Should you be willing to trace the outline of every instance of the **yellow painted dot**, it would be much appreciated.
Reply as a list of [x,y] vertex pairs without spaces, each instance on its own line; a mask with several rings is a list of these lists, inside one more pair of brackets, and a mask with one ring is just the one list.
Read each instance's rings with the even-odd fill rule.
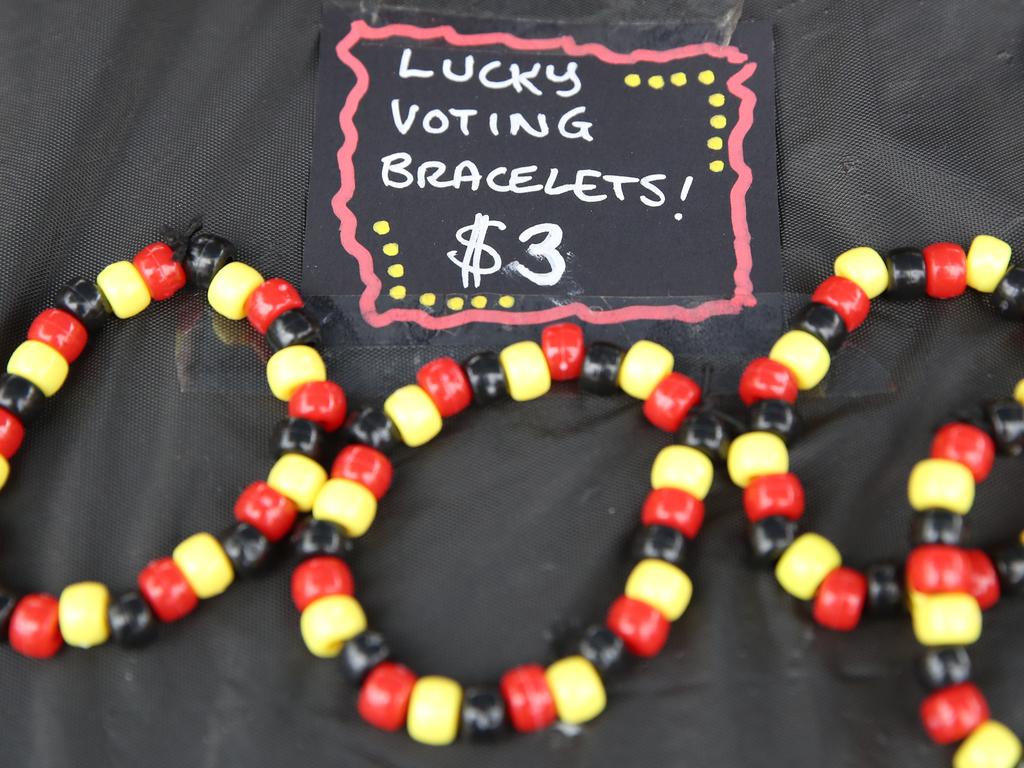
[[687,75],[683,72],[675,72],[670,77],[670,81],[672,85],[679,87],[686,85],[687,81]]
[[399,285],[392,287],[389,291],[390,297],[395,300],[401,300],[405,299],[406,295],[406,287]]
[[453,296],[448,299],[446,303],[449,309],[456,311],[461,310],[464,306],[465,303],[463,298],[458,296]]
[[487,307],[488,300],[486,296],[478,295],[471,298],[471,305],[475,308],[481,309]]
[[639,75],[635,73],[631,73],[626,75],[624,79],[625,84],[629,87],[636,87],[640,85],[642,81]]
[[400,278],[404,276],[404,265],[396,263],[389,266],[387,270],[387,274],[391,277],[396,278]]
[[393,242],[385,243],[382,249],[383,253],[388,256],[394,256],[398,255],[399,251],[399,247],[397,243]]
[[509,295],[504,295],[499,298],[498,302],[499,306],[507,309],[513,307],[515,303],[515,298]]
[[707,144],[708,148],[712,150],[721,150],[723,147],[723,141],[721,137],[714,136],[708,139]]
[[725,98],[724,94],[720,93],[713,93],[708,98],[708,102],[711,106],[715,107],[719,107],[723,106],[725,102]]
[[374,222],[372,226],[374,232],[379,235],[387,235],[390,231],[390,225],[388,221],[384,220],[379,220]]
[[709,169],[713,172],[717,173],[723,171],[724,167],[724,163],[720,160],[715,160],[709,163]]
[[702,84],[707,85],[714,83],[715,79],[715,73],[710,70],[703,70],[698,74],[698,79]]
[[722,129],[727,125],[727,120],[725,116],[720,114],[718,114],[711,117],[709,122],[712,127],[716,129]]
[[434,306],[436,302],[436,295],[433,293],[425,293],[420,296],[419,300],[421,305],[430,307]]
[[664,77],[660,75],[652,75],[648,80],[648,84],[651,88],[656,89],[661,89],[664,87],[665,83]]

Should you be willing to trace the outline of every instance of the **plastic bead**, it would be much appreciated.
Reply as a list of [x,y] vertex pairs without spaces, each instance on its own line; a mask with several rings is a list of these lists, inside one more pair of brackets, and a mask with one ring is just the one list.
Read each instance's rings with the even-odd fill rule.
[[472,740],[484,740],[493,738],[504,730],[506,721],[505,706],[499,691],[488,688],[470,688],[465,691],[462,707],[461,720],[461,732],[465,738]]
[[780,515],[773,515],[761,519],[750,526],[748,538],[752,560],[757,564],[768,565],[776,562],[791,545],[795,541],[798,529],[795,521]]
[[110,602],[110,595],[106,586],[98,582],[80,582],[65,587],[60,596],[58,613],[60,631],[64,641],[67,645],[80,648],[89,648],[105,643],[111,634],[108,622],[108,610]]
[[280,540],[290,532],[296,519],[297,509],[292,501],[262,481],[258,481],[248,486],[239,497],[234,508],[234,515],[237,520],[253,526],[272,542]]
[[646,340],[640,340],[633,344],[623,357],[618,373],[618,384],[625,393],[640,400],[646,400],[662,380],[673,371],[674,357],[671,351],[659,344]]
[[779,515],[795,520],[803,516],[805,509],[805,494],[802,484],[797,476],[791,473],[764,475],[753,478],[744,490],[744,509],[750,522],[755,523],[767,517]]
[[1022,747],[1020,739],[1008,728],[997,721],[989,720],[977,727],[965,740],[956,751],[953,758],[953,768],[1015,768],[1021,759]]
[[367,630],[344,643],[340,656],[341,665],[346,678],[353,684],[360,685],[372,670],[390,658],[391,652],[383,636],[378,632]]
[[263,283],[250,293],[245,304],[245,315],[253,328],[262,334],[266,334],[272,322],[286,312],[303,308],[304,302],[298,291],[287,281],[280,278],[273,278]]
[[828,574],[840,567],[842,561],[840,553],[830,541],[815,533],[804,533],[796,539],[782,555],[776,565],[775,574],[778,581],[785,591],[802,600],[811,600]]
[[304,309],[296,309],[282,313],[271,322],[265,335],[268,344],[272,350],[280,351],[290,347],[302,346],[313,347],[320,343],[320,325],[318,321],[307,313]]
[[998,572],[1002,591],[1008,594],[1019,595],[1024,593],[1024,542],[1005,547],[996,552],[993,561]]
[[273,454],[277,458],[287,453],[297,453],[318,461],[322,459],[325,449],[326,437],[319,425],[306,419],[288,417],[277,424],[272,439]]
[[421,743],[434,746],[443,746],[451,743],[457,738],[461,714],[463,693],[460,685],[452,679],[439,676],[426,676],[419,679],[413,687],[409,702],[407,717],[407,732],[412,739]]
[[426,391],[417,385],[406,385],[393,392],[384,402],[383,409],[394,425],[401,439],[407,446],[418,447],[428,442],[440,433],[443,424],[441,415]]
[[725,458],[728,451],[732,435],[719,413],[710,408],[704,408],[692,413],[684,420],[677,436],[677,441],[682,445],[697,449],[713,460]]
[[885,258],[888,276],[887,295],[895,299],[911,299],[925,296],[927,281],[927,268],[923,253],[915,248],[905,247],[889,251]]
[[278,351],[267,362],[267,378],[271,390],[278,399],[288,401],[299,387],[309,382],[323,382],[327,379],[325,363],[319,353],[312,347],[301,345],[284,348]]
[[333,522],[341,528],[345,536],[355,538],[364,535],[375,519],[377,508],[377,499],[367,487],[356,481],[344,478],[332,478],[323,484],[314,502],[312,510],[315,518]]
[[63,647],[63,641],[59,626],[59,604],[57,599],[48,594],[30,594],[20,599],[13,609],[8,627],[8,641],[12,649],[27,657],[39,659],[52,657]]
[[710,490],[713,480],[714,470],[711,460],[699,450],[687,446],[671,445],[664,448],[658,453],[651,470],[651,483],[653,489],[672,488],[684,491],[702,501]]
[[789,455],[784,440],[777,435],[769,432],[748,432],[735,439],[729,449],[727,461],[728,472],[733,483],[741,488],[746,488],[753,479],[758,476],[784,474],[789,471]]
[[331,433],[340,428],[344,422],[347,408],[347,400],[343,389],[332,381],[313,381],[299,386],[293,393],[289,401],[289,417],[306,419],[317,424],[326,432]]
[[950,744],[964,739],[978,726],[989,718],[989,709],[986,699],[976,686],[969,682],[953,686],[934,692],[923,701],[920,710],[920,716],[925,729],[931,739],[941,745]]
[[966,255],[960,244],[948,243],[935,243],[925,247],[922,251],[926,267],[926,293],[933,298],[944,299],[959,296],[966,290],[967,279]]
[[974,504],[975,484],[971,470],[959,462],[946,459],[925,459],[916,464],[910,474],[908,484],[908,497],[911,507],[918,512],[935,508],[942,509],[966,515]]
[[915,635],[919,643],[928,646],[970,645],[977,641],[980,636],[982,627],[982,614],[978,603],[971,595],[963,593],[929,594],[913,594],[911,601],[911,613]]
[[308,518],[297,527],[291,539],[292,550],[300,560],[318,556],[343,557],[352,550],[352,544],[344,535],[340,527],[331,521]]
[[958,546],[963,542],[966,526],[965,517],[956,513],[945,510],[927,510],[914,515],[911,528],[911,540],[914,546],[937,544],[953,546]]
[[958,461],[970,469],[976,483],[980,483],[988,477],[993,464],[995,453],[995,445],[992,437],[983,430],[973,425],[965,423],[951,423],[943,426],[935,434],[931,447],[931,457]]
[[927,594],[933,594],[947,592],[968,592],[971,563],[965,551],[956,547],[937,545],[929,545],[915,548],[910,554],[907,561],[906,572],[908,586],[914,591]]
[[622,639],[628,651],[634,655],[645,658],[653,657],[661,651],[668,638],[670,623],[660,611],[645,602],[621,595],[611,606],[606,620],[608,627]]
[[868,298],[872,299],[882,294],[888,286],[888,271],[885,263],[877,251],[869,247],[862,246],[845,251],[835,260],[834,269],[836,275],[847,279],[857,284],[864,292]]
[[230,241],[215,235],[202,233],[191,236],[184,261],[184,267],[189,282],[198,288],[207,289],[218,272],[236,258],[237,249]]
[[291,593],[293,602],[297,610],[302,611],[317,598],[330,595],[354,595],[354,580],[350,570],[341,558],[327,556],[316,556],[305,560],[296,567],[291,576]]
[[146,246],[135,255],[132,262],[142,277],[152,298],[158,301],[168,299],[186,285],[187,277],[184,268],[174,257],[174,252],[166,243],[158,242]]
[[248,576],[259,572],[266,566],[270,559],[272,553],[270,540],[255,527],[243,522],[238,522],[232,526],[220,536],[220,542],[235,574],[239,576]]
[[594,625],[585,630],[577,645],[578,654],[589,661],[601,675],[607,675],[613,672],[621,666],[625,650],[625,644],[621,638],[606,626]]
[[8,460],[4,457],[0,455],[0,490],[5,486],[10,474],[10,466]]
[[23,441],[25,430],[20,420],[13,414],[6,410],[0,408],[0,457],[10,459],[17,453]]
[[219,541],[209,533],[201,532],[189,537],[177,545],[172,553],[172,558],[197,596],[201,599],[212,598],[224,592],[234,580],[234,572],[231,563]]
[[796,401],[799,389],[792,371],[784,365],[768,358],[757,358],[749,363],[741,376],[739,387],[739,394],[744,404],[749,406],[763,399],[777,399],[792,403]]
[[255,269],[241,262],[231,262],[218,271],[211,281],[208,289],[207,296],[210,306],[221,315],[232,320],[240,320],[246,318],[247,313],[246,308],[248,300],[255,290],[264,284],[263,278]]
[[178,620],[193,611],[198,604],[198,597],[178,566],[171,558],[161,558],[150,563],[139,573],[138,584],[141,593],[161,621],[166,623]]
[[969,562],[968,585],[967,590],[978,602],[982,610],[987,610],[997,604],[1000,598],[1000,585],[998,573],[993,562],[987,554],[980,550],[974,549],[965,552]]
[[634,566],[627,580],[624,593],[628,597],[648,603],[657,609],[670,621],[675,621],[682,616],[689,604],[693,590],[692,583],[686,573],[676,566],[660,560],[646,559]]
[[78,319],[86,328],[90,332],[99,330],[113,312],[110,305],[100,289],[94,282],[78,277],[62,289],[55,302],[56,308],[64,310]]
[[387,493],[393,479],[393,468],[389,459],[381,452],[363,445],[350,445],[341,450],[334,461],[331,470],[331,478],[344,478],[358,482],[367,487],[378,501]]
[[702,501],[692,494],[676,488],[666,487],[650,491],[644,503],[641,516],[642,524],[646,526],[656,525],[669,527],[677,530],[691,540],[696,537],[703,523],[704,517],[704,506]]
[[886,616],[892,615],[902,610],[904,603],[904,592],[902,586],[903,579],[900,568],[896,563],[882,563],[870,564],[865,571],[868,582],[868,606],[873,615]]
[[799,417],[794,406],[784,400],[762,400],[750,408],[749,430],[753,432],[769,432],[779,436],[788,446],[799,433],[800,429]]
[[992,294],[991,301],[996,312],[1007,319],[1018,320],[1024,317],[1024,268],[1014,267],[1009,270],[998,283]]
[[987,409],[988,418],[991,425],[996,444],[1002,453],[1012,456],[1020,456],[1024,451],[1024,405],[1014,400],[1003,400],[989,405]]
[[1020,379],[1017,383],[1014,388],[1013,397],[1015,401],[1019,404],[1024,405],[1024,379]]
[[473,401],[478,405],[486,405],[506,399],[509,395],[503,367],[497,354],[490,351],[486,351],[472,355],[466,360],[463,367],[473,393]]
[[848,334],[845,322],[837,311],[826,305],[814,302],[807,305],[792,321],[792,328],[806,332],[819,339],[829,352],[833,352],[840,348]]
[[417,374],[417,383],[429,395],[443,418],[449,418],[469,407],[473,400],[473,393],[466,375],[462,368],[453,358],[441,357],[429,362],[420,368]]
[[617,391],[620,368],[625,354],[621,347],[605,342],[595,342],[590,346],[585,355],[580,375],[579,384],[581,390],[599,395],[611,395]]
[[862,573],[847,567],[840,567],[829,573],[819,587],[815,596],[813,615],[816,622],[823,626],[836,631],[850,631],[859,624],[866,603],[867,587],[867,580]]
[[676,432],[693,407],[699,403],[701,398],[701,388],[692,379],[680,373],[673,372],[664,377],[656,386],[644,403],[643,412],[648,421],[658,428],[668,432]]
[[870,299],[857,283],[841,276],[833,276],[822,282],[812,295],[811,301],[830,307],[840,314],[843,319],[848,332],[852,332],[863,323],[869,314],[870,306]]
[[550,391],[551,379],[547,361],[541,348],[535,341],[521,341],[504,347],[499,356],[510,397],[519,402],[535,399]]
[[549,686],[544,668],[534,664],[528,664],[511,669],[504,674],[500,681],[500,690],[505,701],[509,720],[515,730],[523,733],[536,731],[547,727],[553,723],[557,715],[553,696]]
[[367,407],[351,413],[345,423],[345,431],[349,439],[355,443],[359,443],[385,454],[394,449],[398,442],[398,436],[392,421],[383,411],[371,407]]
[[110,635],[113,640],[124,647],[140,647],[149,643],[156,637],[157,631],[156,619],[151,608],[138,592],[128,592],[115,599],[109,606],[107,618],[110,629]]
[[56,350],[70,365],[81,355],[88,341],[88,332],[85,327],[76,317],[65,311],[57,309],[47,309],[38,315],[31,325],[27,334],[28,339],[44,343]]
[[417,678],[408,668],[393,662],[384,662],[369,672],[360,690],[357,706],[360,716],[368,723],[382,730],[392,732],[402,727],[406,720],[410,696]]
[[577,379],[581,373],[585,356],[584,333],[581,327],[572,323],[562,323],[545,327],[541,334],[541,346],[547,360],[552,380],[557,381],[567,381]]
[[17,417],[23,425],[29,423],[41,409],[46,400],[45,394],[33,383],[22,377],[5,373],[0,376],[0,407]]
[[590,662],[580,656],[570,656],[559,660],[550,665],[544,673],[554,701],[558,718],[563,722],[569,724],[581,724],[597,717],[606,707],[606,696],[604,687],[599,674]]
[[685,560],[686,540],[683,534],[676,529],[666,526],[645,526],[639,529],[633,541],[632,548],[632,558],[637,561],[648,559],[659,559],[677,566],[682,566]]
[[964,683],[971,679],[972,667],[970,657],[966,649],[962,647],[952,647],[948,648],[930,649],[920,657],[917,667],[918,676],[924,686],[931,690],[937,690]]
[[95,280],[115,315],[121,319],[127,319],[140,313],[150,304],[152,299],[147,285],[136,267],[131,262],[121,261],[110,264],[100,272]]
[[367,629],[366,618],[361,605],[350,595],[328,595],[316,599],[303,609],[300,619],[300,628],[303,639],[309,651],[314,655],[321,658],[332,658],[338,656],[344,643]]
[[7,369],[8,373],[25,379],[37,387],[48,397],[52,397],[62,387],[69,373],[68,363],[60,353],[45,343],[33,340],[28,340],[21,343],[12,354],[8,362]]
[[979,235],[974,238],[968,250],[966,262],[966,280],[968,285],[979,292],[988,293],[993,292],[1006,273],[1009,266],[1011,255],[1011,246],[1005,242],[989,235]]
[[321,488],[327,481],[327,474],[322,466],[310,458],[297,454],[286,454],[277,460],[268,475],[267,485],[293,502],[299,511],[306,512],[310,511]]
[[805,331],[791,330],[780,337],[772,348],[769,355],[771,359],[788,367],[793,372],[800,390],[811,389],[818,385],[828,372],[831,362],[827,347],[818,339]]

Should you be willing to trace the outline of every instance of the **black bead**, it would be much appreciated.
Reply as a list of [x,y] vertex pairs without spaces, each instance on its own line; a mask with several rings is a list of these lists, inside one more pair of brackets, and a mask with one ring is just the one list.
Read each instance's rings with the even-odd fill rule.
[[1024,267],[1014,267],[1009,270],[997,285],[991,296],[991,302],[997,313],[1009,319],[1018,320],[1024,317]]
[[927,273],[925,260],[922,252],[916,248],[904,247],[889,251],[885,258],[888,274],[888,280],[887,295],[892,298],[901,299],[911,299],[920,297],[925,295]]
[[216,235],[206,234],[197,234],[191,238],[183,264],[189,283],[200,288],[208,288],[214,277],[221,269],[236,258],[237,248],[229,241]]
[[966,531],[965,516],[946,510],[937,509],[924,511],[914,514],[911,527],[911,541],[914,546],[938,544],[954,546],[961,546],[964,542]]
[[497,354],[491,351],[487,351],[473,354],[462,364],[473,393],[473,402],[479,405],[485,405],[506,399],[509,395],[503,367]]
[[677,442],[682,445],[698,449],[713,460],[726,458],[732,436],[732,431],[719,413],[710,408],[704,408],[690,414],[683,422],[677,436]]
[[463,700],[461,715],[461,732],[463,737],[472,740],[492,738],[502,733],[506,727],[506,712],[503,698],[497,690],[481,687],[471,687],[466,690]]
[[349,413],[344,430],[349,441],[359,443],[373,448],[387,454],[391,452],[398,444],[398,437],[396,429],[390,418],[382,410],[371,407],[365,407]]
[[760,400],[750,408],[750,431],[770,432],[779,436],[785,443],[789,444],[798,436],[800,429],[800,420],[794,405],[784,400],[772,399]]
[[681,567],[685,559],[685,552],[686,544],[684,535],[677,530],[666,526],[654,525],[641,527],[632,541],[631,554],[634,561],[652,558],[662,560]]
[[796,317],[792,323],[792,328],[810,333],[821,341],[827,349],[834,352],[841,346],[848,333],[845,323],[840,314],[832,308],[826,305],[811,302]]
[[1020,595],[1024,594],[1024,544],[1013,544],[997,551],[993,556],[993,561],[999,576],[1001,587],[1004,594]]
[[349,682],[356,686],[360,685],[368,673],[377,666],[390,658],[391,652],[382,634],[371,630],[367,630],[344,643],[340,656],[343,672]]
[[610,343],[598,341],[590,345],[586,352],[579,380],[579,386],[581,390],[600,395],[610,395],[618,391],[618,376],[625,353],[623,349]]
[[8,637],[8,629],[11,615],[18,601],[18,596],[12,592],[0,587],[0,642],[5,642]]
[[751,553],[754,562],[760,564],[770,564],[777,560],[795,539],[798,528],[797,522],[784,516],[770,516],[750,525],[748,534]]
[[902,585],[902,575],[900,565],[893,563],[876,563],[866,567],[865,574],[868,583],[867,602],[868,610],[877,615],[893,615],[902,611],[904,604],[904,597]]
[[268,564],[272,550],[271,542],[256,528],[244,522],[238,522],[225,531],[220,538],[221,543],[236,572],[240,576],[246,576],[258,572]]
[[74,316],[90,331],[98,330],[111,315],[113,310],[97,285],[91,281],[83,278],[79,278],[74,280],[62,289],[55,302],[55,307],[66,311]]
[[310,517],[297,526],[291,538],[292,549],[298,559],[302,560],[316,556],[330,556],[344,558],[352,549],[352,543],[343,533],[339,525],[327,520],[320,520]]
[[272,447],[276,458],[287,453],[297,453],[319,461],[323,457],[325,450],[326,437],[322,428],[316,423],[306,419],[298,418],[286,418],[281,421],[276,428],[273,436]]
[[302,309],[295,309],[284,312],[271,322],[265,336],[269,346],[276,352],[287,347],[299,345],[316,346],[320,341],[320,323]]
[[132,591],[121,595],[112,602],[108,609],[108,620],[112,638],[118,643],[127,647],[137,647],[150,643],[157,635],[157,621],[148,603],[136,592]]
[[972,668],[970,657],[966,649],[962,647],[932,648],[925,653],[918,659],[917,670],[920,681],[928,690],[936,690],[970,681]]
[[625,646],[623,640],[606,626],[594,625],[585,630],[578,644],[578,653],[591,662],[602,675],[606,675],[614,671],[622,664],[625,654]]
[[46,396],[41,389],[31,382],[17,375],[5,373],[0,376],[0,407],[8,411],[24,423],[30,422],[39,412],[46,400]]
[[987,413],[993,437],[1000,451],[1010,456],[1019,456],[1024,450],[1024,406],[1012,399],[1007,399],[988,404]]

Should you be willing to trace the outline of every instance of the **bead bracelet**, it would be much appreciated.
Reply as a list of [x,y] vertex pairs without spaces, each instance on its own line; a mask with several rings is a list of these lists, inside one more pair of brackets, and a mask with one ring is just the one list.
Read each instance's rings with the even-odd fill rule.
[[207,291],[209,303],[217,313],[233,320],[245,319],[265,336],[274,353],[267,365],[268,382],[276,397],[288,401],[289,416],[276,430],[274,441],[278,458],[266,482],[253,483],[241,494],[234,508],[236,523],[218,538],[202,531],[179,543],[171,555],[149,563],[138,575],[137,589],[112,598],[107,586],[91,580],[70,584],[56,597],[41,592],[22,596],[0,588],[0,639],[7,639],[14,650],[33,659],[53,656],[65,645],[83,648],[99,645],[111,638],[126,646],[140,646],[154,638],[158,622],[173,622],[194,611],[199,601],[221,594],[236,577],[255,572],[267,562],[274,543],[290,533],[299,510],[308,510],[327,473],[316,460],[324,449],[325,433],[338,429],[345,417],[346,403],[343,389],[327,380],[323,361],[312,346],[319,336],[318,322],[304,312],[302,299],[294,287],[282,279],[265,280],[252,268],[235,260],[236,246],[222,238],[201,232],[195,224],[186,233],[146,246],[130,261],[118,261],[101,271],[95,282],[77,278],[60,292],[53,308],[43,311],[30,326],[27,339],[15,350],[0,381],[0,489],[9,477],[9,461],[20,448],[27,424],[66,381],[70,365],[82,354],[90,335],[100,330],[111,315],[123,320],[141,312],[152,302],[170,298],[187,284]]
[[340,657],[347,677],[359,687],[358,710],[365,721],[388,732],[404,727],[414,740],[431,745],[448,745],[461,733],[468,738],[490,737],[511,728],[519,732],[537,731],[557,721],[578,726],[598,716],[607,705],[603,678],[613,671],[626,653],[651,658],[664,647],[671,623],[683,615],[692,597],[692,583],[682,568],[685,552],[704,521],[703,499],[711,487],[714,470],[710,458],[692,447],[672,444],[659,452],[651,469],[651,490],[643,506],[641,525],[632,547],[633,565],[622,594],[613,603],[603,624],[585,629],[571,654],[545,667],[528,663],[505,672],[497,686],[466,688],[450,678],[433,675],[421,677],[394,660],[382,634],[369,629],[364,611],[354,597],[353,576],[344,561],[343,537],[362,534],[372,520],[376,503],[390,486],[393,471],[384,453],[399,442],[415,448],[438,436],[444,420],[470,407],[508,399],[525,402],[546,394],[554,381],[579,380],[580,390],[607,395],[620,389],[644,402],[644,412],[652,423],[665,430],[687,429],[688,415],[700,399],[700,388],[688,377],[672,371],[675,359],[667,349],[649,341],[639,341],[627,351],[600,341],[585,348],[582,328],[566,323],[545,328],[540,342],[517,341],[500,352],[476,353],[461,365],[450,358],[434,359],[419,370],[416,384],[399,388],[385,400],[382,410],[366,409],[360,419],[373,424],[349,432],[358,443],[341,451],[334,467],[360,465],[362,471],[327,481],[313,503],[313,518],[295,537],[295,550],[301,561],[292,575],[292,594],[305,644],[316,657]]

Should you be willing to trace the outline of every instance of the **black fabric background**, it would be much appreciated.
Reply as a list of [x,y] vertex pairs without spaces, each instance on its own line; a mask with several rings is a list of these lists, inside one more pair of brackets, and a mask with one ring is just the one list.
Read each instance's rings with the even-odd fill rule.
[[[915,717],[920,695],[910,668],[916,649],[907,621],[875,623],[848,637],[819,631],[782,595],[770,574],[753,573],[744,560],[742,513],[734,490],[716,492],[692,570],[698,594],[663,655],[611,683],[608,712],[573,738],[555,730],[489,747],[426,748],[363,725],[333,663],[313,660],[301,645],[284,569],[232,589],[141,652],[68,650],[46,663],[4,652],[0,661],[0,763],[4,766],[612,766],[933,766],[948,764],[949,753],[927,742]],[[9,2],[0,4],[0,341],[6,355],[66,278],[95,272],[153,239],[161,222],[181,224],[198,210],[261,271],[298,279],[313,109],[318,7],[317,2]],[[785,283],[791,310],[828,273],[835,252],[862,241],[880,248],[990,233],[1021,243],[1024,7],[1014,1],[783,0],[747,3],[746,15],[776,23],[780,194]],[[650,460],[664,441],[641,423],[634,404],[558,393],[537,403],[493,409],[458,421],[431,448],[398,460],[400,480],[353,563],[368,613],[415,668],[486,681],[523,659],[544,658],[562,623],[598,617],[625,577],[619,553],[634,522]],[[265,437],[282,410],[262,389],[263,350],[255,336],[214,324],[200,296],[159,305],[129,323],[113,323],[35,427],[0,501],[0,579],[20,589],[56,591],[68,582],[93,577],[124,589],[143,564],[195,530],[222,528],[240,487],[265,473],[270,460]],[[856,562],[904,553],[908,517],[903,490],[907,470],[927,449],[931,426],[958,404],[1007,392],[1021,373],[1022,328],[997,320],[976,295],[955,302],[879,303],[867,325],[837,358],[825,397],[804,401],[809,430],[792,455],[809,488],[810,520]],[[1018,600],[991,612],[974,656],[995,716],[1024,733],[1022,605]],[[329,367],[355,398],[373,399],[411,378],[426,355],[411,347],[330,351]],[[981,544],[1020,529],[1018,467],[1003,458],[994,478],[981,487],[972,523]],[[532,15],[578,17],[595,11],[588,1],[556,0],[514,6]],[[673,18],[672,3],[620,1],[611,16]],[[497,12],[494,3],[458,3]]]

